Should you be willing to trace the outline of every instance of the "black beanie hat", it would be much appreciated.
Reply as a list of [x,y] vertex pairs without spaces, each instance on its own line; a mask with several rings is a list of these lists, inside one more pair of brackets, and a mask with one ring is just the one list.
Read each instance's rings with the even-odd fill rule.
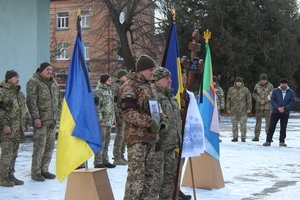
[[145,69],[155,68],[155,63],[153,59],[149,56],[144,54],[145,55],[141,55],[138,59],[136,69],[137,72],[147,70]]
[[5,75],[5,80],[6,82],[11,78],[19,75],[18,74],[16,71],[12,70],[8,70]]
[[105,83],[110,77],[109,74],[104,73],[100,75],[100,81],[101,83]]
[[288,81],[286,78],[282,78],[280,81],[280,83],[286,83],[287,85]]
[[129,73],[125,70],[122,69],[118,71],[116,77],[117,75],[118,80],[119,79],[124,76],[128,74]]
[[261,74],[260,76],[260,80],[268,80],[268,76],[265,74]]
[[51,64],[47,62],[43,62],[42,64],[41,62],[39,69],[38,70],[40,73],[46,68],[49,66],[51,66]]

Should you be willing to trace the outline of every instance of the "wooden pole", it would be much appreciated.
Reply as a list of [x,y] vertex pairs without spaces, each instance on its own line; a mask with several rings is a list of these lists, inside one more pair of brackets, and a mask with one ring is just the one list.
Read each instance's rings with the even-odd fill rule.
[[[187,69],[187,81],[186,86],[182,95],[182,99],[184,103],[184,105],[182,115],[182,138],[184,138],[185,121],[186,121],[187,110],[189,102],[189,98],[187,93],[186,90],[192,91],[193,84],[195,79],[195,72],[200,70],[199,60],[197,56],[197,52],[200,51],[201,46],[198,42],[200,38],[200,34],[198,30],[196,29],[195,29],[192,35],[193,39],[193,41],[189,43],[189,48],[191,51],[191,61],[195,60],[197,61],[196,65],[192,66],[192,67],[187,65],[192,64],[194,63],[190,63],[186,62],[182,66],[186,71]],[[181,157],[182,155],[182,149],[183,143],[181,143],[179,150],[178,156],[177,167],[174,186],[173,196],[172,200],[177,200],[180,188],[181,177],[182,161]],[[194,193],[194,199],[196,198],[195,195],[195,190]]]

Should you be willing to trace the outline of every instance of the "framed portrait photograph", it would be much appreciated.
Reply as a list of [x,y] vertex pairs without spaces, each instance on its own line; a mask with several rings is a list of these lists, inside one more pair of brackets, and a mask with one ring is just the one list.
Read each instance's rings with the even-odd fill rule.
[[151,116],[151,118],[157,122],[158,123],[160,123],[161,119],[160,114],[160,105],[158,100],[156,99],[150,99],[148,100],[149,104],[149,108]]
[[191,70],[195,70],[195,72],[198,68],[199,60],[198,58],[193,58],[191,61],[189,70],[190,69]]

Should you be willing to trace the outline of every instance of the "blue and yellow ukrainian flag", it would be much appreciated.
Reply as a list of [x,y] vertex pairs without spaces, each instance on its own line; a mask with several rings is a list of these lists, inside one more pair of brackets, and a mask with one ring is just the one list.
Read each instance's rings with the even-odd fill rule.
[[[93,92],[87,68],[85,61],[83,43],[81,39],[80,24],[78,30],[71,61],[69,69],[65,96],[63,101],[58,138],[56,158],[56,174],[59,181],[63,181],[71,172],[88,159],[101,150],[101,137],[99,124],[95,106]],[[81,20],[79,15],[77,24]]]
[[162,67],[169,69],[172,74],[172,86],[174,97],[175,95],[178,102],[180,108],[181,107],[180,102],[180,94],[183,93],[183,89],[182,76],[180,60],[179,48],[178,44],[177,33],[175,18],[175,10],[173,10],[173,21],[171,25],[171,30],[169,35],[168,42],[166,47],[164,56],[162,64]]

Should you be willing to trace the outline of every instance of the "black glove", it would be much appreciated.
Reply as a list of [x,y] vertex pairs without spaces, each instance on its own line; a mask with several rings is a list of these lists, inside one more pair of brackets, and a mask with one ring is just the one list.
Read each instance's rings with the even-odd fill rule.
[[162,133],[167,132],[168,131],[169,123],[168,119],[166,118],[162,118],[161,122],[160,123],[160,128],[159,132]]
[[95,105],[98,105],[99,103],[99,97],[94,97],[94,101]]
[[161,125],[156,122],[157,121],[152,120],[151,124],[150,128],[151,126],[151,132],[154,133],[158,133],[160,130]]

